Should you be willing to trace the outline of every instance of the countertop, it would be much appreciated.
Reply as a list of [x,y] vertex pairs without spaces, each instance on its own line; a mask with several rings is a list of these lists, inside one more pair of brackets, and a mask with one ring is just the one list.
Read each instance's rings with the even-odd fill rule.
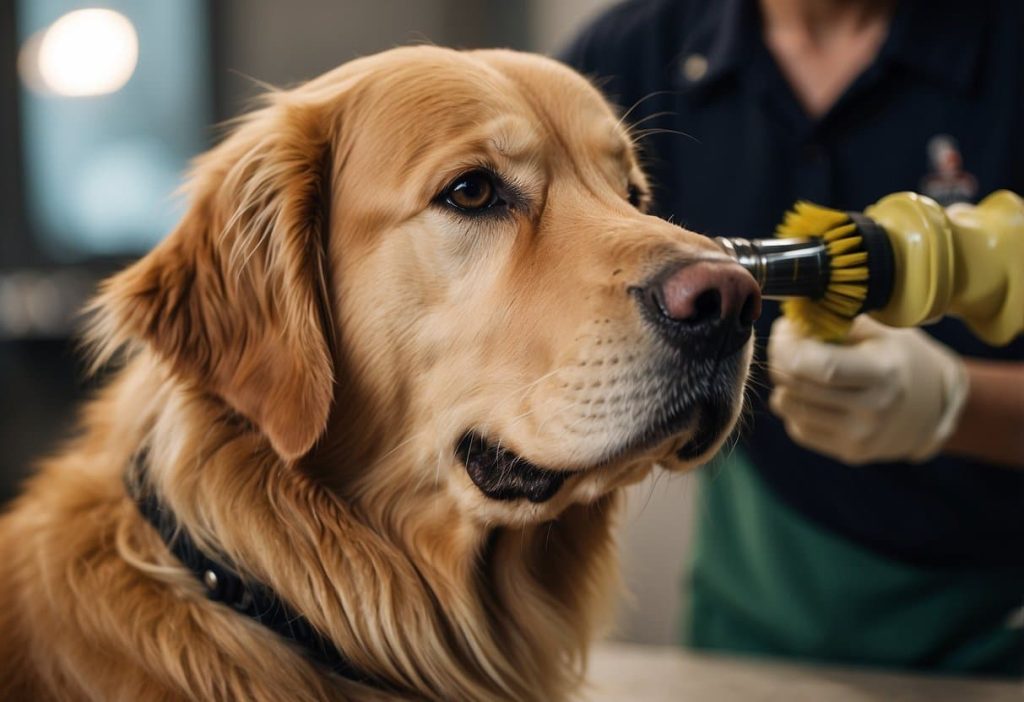
[[1020,681],[949,676],[931,676],[847,667],[808,665],[694,653],[680,648],[604,643],[592,651],[587,685],[579,699],[589,702],[952,702],[1024,702],[1024,686]]

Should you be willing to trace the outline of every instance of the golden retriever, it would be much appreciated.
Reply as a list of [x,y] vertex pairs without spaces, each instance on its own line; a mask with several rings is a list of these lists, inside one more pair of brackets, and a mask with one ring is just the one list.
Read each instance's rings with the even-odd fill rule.
[[[589,81],[553,60],[507,51],[463,51],[409,46],[354,61],[292,90],[273,91],[222,143],[198,159],[188,187],[191,206],[175,231],[140,261],[106,281],[88,312],[96,366],[114,365],[112,379],[84,409],[79,435],[47,462],[0,521],[0,698],[7,700],[559,700],[570,696],[583,677],[587,644],[603,625],[617,579],[612,521],[621,488],[640,479],[657,463],[674,470],[702,462],[718,448],[739,414],[759,297],[754,280],[705,238],[642,212],[648,191],[628,131]],[[302,647],[206,593],[211,584],[187,569],[140,510],[144,498],[204,555],[273,593],[359,675],[338,675]]]

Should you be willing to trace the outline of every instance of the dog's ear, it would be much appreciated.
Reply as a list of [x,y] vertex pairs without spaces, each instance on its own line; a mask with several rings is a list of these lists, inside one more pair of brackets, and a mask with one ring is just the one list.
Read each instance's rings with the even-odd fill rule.
[[285,94],[271,96],[269,106],[247,117],[227,140],[198,160],[189,188],[191,205],[177,229],[147,256],[106,282],[93,306],[92,339],[99,340],[98,362],[106,360],[117,347],[141,339],[177,373],[218,396],[261,429],[279,455],[288,461],[306,454],[326,427],[333,395],[333,369],[326,253],[330,183],[332,131],[320,109],[287,103]]

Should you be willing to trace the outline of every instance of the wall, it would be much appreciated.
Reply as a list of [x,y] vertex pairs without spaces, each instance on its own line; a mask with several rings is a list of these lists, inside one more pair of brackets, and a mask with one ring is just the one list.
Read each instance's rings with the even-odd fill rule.
[[576,32],[604,9],[614,4],[616,0],[533,0],[529,19],[530,49],[549,54],[555,53],[571,41]]
[[220,62],[228,73],[222,77],[225,94],[222,109],[228,117],[243,109],[248,99],[260,91],[257,81],[283,86],[310,78],[353,58],[410,43],[429,43],[466,48],[478,46],[503,46],[527,48],[527,0],[347,0],[343,3],[323,0],[221,0],[219,21],[224,39],[220,50]]

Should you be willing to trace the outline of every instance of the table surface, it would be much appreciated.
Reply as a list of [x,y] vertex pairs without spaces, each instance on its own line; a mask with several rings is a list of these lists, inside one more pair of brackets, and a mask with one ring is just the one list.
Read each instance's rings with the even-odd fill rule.
[[694,653],[678,648],[606,643],[592,651],[587,685],[580,699],[586,702],[907,702],[1024,702],[1024,684],[1010,680],[921,675],[829,666],[814,666]]

